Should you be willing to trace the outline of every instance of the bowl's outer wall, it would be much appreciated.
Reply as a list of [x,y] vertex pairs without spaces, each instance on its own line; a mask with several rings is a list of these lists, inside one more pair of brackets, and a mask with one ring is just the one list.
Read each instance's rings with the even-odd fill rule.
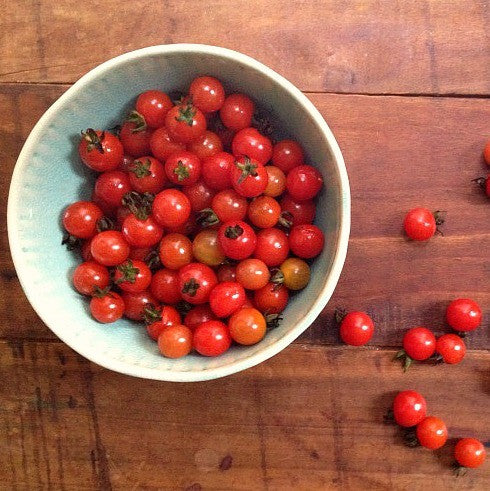
[[[294,97],[276,80],[250,64],[261,65],[246,57],[227,50],[215,49],[211,54],[196,48],[183,54],[181,48],[161,47],[146,50],[142,56],[122,56],[93,70],[66,93],[45,115],[34,129],[22,152],[14,173],[9,201],[9,234],[12,252],[21,282],[31,303],[49,327],[71,347],[93,361],[118,371],[144,377],[168,380],[203,380],[228,374],[255,364],[274,354],[287,345],[311,323],[329,298],[337,281],[345,257],[349,224],[349,192],[342,158],[334,140],[329,142],[318,122],[319,114],[313,115],[305,110],[304,103]],[[95,176],[78,161],[77,146],[81,130],[88,127],[109,128],[121,120],[139,93],[147,89],[156,88],[166,91],[178,89],[185,90],[193,78],[202,74],[209,74],[222,80],[227,91],[242,91],[249,94],[281,123],[284,134],[300,141],[306,151],[308,162],[316,165],[323,175],[326,185],[319,198],[316,222],[326,233],[326,248],[313,265],[311,282],[304,291],[294,297],[285,311],[282,324],[257,345],[245,348],[235,347],[222,356],[212,359],[193,355],[179,360],[169,360],[159,355],[156,343],[149,339],[145,330],[124,319],[112,325],[101,325],[90,318],[87,305],[71,287],[71,274],[80,259],[60,245],[62,236],[61,215],[64,208],[76,199],[90,199],[90,188]],[[344,244],[339,243],[341,225]]]

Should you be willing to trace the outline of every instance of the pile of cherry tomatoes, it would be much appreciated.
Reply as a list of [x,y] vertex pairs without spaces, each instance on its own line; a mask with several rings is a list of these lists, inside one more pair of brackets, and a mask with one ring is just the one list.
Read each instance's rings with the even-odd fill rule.
[[264,337],[268,326],[276,325],[292,293],[305,287],[310,279],[310,261],[321,253],[324,245],[324,234],[313,222],[316,210],[314,199],[323,187],[322,176],[315,167],[306,164],[302,147],[293,140],[272,141],[262,128],[263,118],[256,120],[255,102],[245,94],[226,94],[219,80],[204,75],[193,80],[187,93],[176,100],[160,90],[148,90],[138,96],[134,109],[120,127],[114,130],[89,129],[83,131],[78,150],[83,163],[98,174],[90,201],[79,201],[67,206],[63,216],[63,225],[69,235],[63,240],[70,246],[80,245],[83,262],[74,270],[73,283],[77,291],[90,298],[90,310],[94,318],[103,323],[114,322],[124,315],[130,319],[146,322],[149,336],[157,341],[161,354],[171,358],[185,356],[193,349],[204,356],[222,355],[234,342],[244,345],[256,344]]

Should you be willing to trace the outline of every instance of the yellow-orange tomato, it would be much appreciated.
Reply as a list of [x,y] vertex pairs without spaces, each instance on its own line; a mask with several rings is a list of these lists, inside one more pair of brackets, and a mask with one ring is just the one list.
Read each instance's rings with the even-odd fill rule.
[[280,270],[283,276],[283,284],[288,288],[292,290],[299,290],[305,287],[309,283],[310,277],[310,268],[306,262],[298,258],[291,257],[285,260],[280,266]]
[[256,290],[265,286],[269,282],[270,274],[268,267],[261,259],[249,258],[240,262],[236,267],[236,280],[245,288],[251,290]]
[[179,358],[188,354],[192,348],[192,331],[186,326],[179,324],[166,327],[161,333],[158,338],[158,346],[162,355],[168,358]]
[[216,266],[222,263],[225,259],[225,255],[222,250],[217,238],[218,232],[215,230],[207,229],[198,233],[194,239],[192,247],[193,255],[198,261],[210,266]]
[[192,243],[187,236],[177,233],[171,233],[165,236],[164,236],[160,244],[159,251],[159,256],[163,266],[169,269],[176,270],[188,264],[192,261]]
[[486,144],[484,148],[484,152],[483,153],[485,162],[490,166],[490,139]]
[[270,228],[275,226],[280,218],[281,208],[278,202],[273,198],[269,196],[259,196],[250,203],[248,211],[248,217],[252,224],[260,228]]
[[265,166],[268,176],[268,183],[266,188],[264,192],[264,195],[272,197],[276,197],[280,195],[284,192],[286,185],[286,177],[283,171],[277,167],[272,165]]
[[251,345],[256,343],[263,339],[266,331],[266,321],[263,315],[255,308],[242,308],[230,317],[228,326],[232,339],[238,343],[244,345]]

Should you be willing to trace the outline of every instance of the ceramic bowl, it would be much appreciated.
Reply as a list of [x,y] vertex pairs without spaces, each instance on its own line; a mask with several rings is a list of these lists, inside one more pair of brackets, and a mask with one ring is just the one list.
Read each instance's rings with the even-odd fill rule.
[[[249,368],[280,352],[304,331],[325,307],[337,283],[346,255],[350,225],[350,197],[348,179],[341,152],[331,131],[314,105],[291,83],[269,68],[249,57],[231,50],[205,45],[177,44],[150,47],[131,52],[112,59],[91,70],[63,94],[43,115],[30,134],[20,154],[12,178],[8,206],[8,231],[11,250],[18,276],[28,299],[45,324],[64,342],[84,357],[111,370],[139,377],[171,381],[197,381],[217,378]],[[308,162],[316,166],[323,175],[326,185],[318,200],[316,223],[324,230],[326,239],[325,251],[314,261],[311,280],[306,289],[292,299],[285,312],[282,324],[269,332],[263,341],[251,347],[233,347],[221,357],[209,358],[193,355],[177,360],[166,359],[158,353],[157,345],[147,337],[146,330],[125,319],[110,325],[99,324],[90,318],[86,301],[71,287],[71,274],[79,259],[60,245],[63,231],[60,224],[61,214],[66,206],[77,199],[89,199],[93,176],[79,161],[76,148],[81,128],[110,128],[125,115],[140,92],[154,87],[167,91],[187,88],[194,77],[207,74],[220,78],[227,90],[247,93],[280,124],[283,133],[300,141],[306,151]]]

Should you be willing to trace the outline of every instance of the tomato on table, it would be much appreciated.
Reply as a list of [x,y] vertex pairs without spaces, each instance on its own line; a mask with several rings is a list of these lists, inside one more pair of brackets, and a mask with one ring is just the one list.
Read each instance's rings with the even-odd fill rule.
[[482,311],[478,303],[471,299],[464,298],[460,298],[452,301],[448,306],[446,310],[446,319],[449,325],[456,331],[463,332],[473,331],[480,326],[482,318]]
[[460,336],[453,334],[445,334],[438,338],[436,342],[436,351],[442,358],[445,363],[452,364],[456,364],[460,363],[463,359],[465,355],[466,351],[466,346],[463,340]]
[[369,342],[374,333],[374,324],[370,316],[363,312],[354,311],[349,313],[342,319],[340,327],[340,336],[343,342],[349,345],[356,346],[362,346]]
[[435,233],[437,229],[436,219],[431,211],[425,208],[416,208],[409,211],[406,215],[404,221],[404,228],[407,235],[410,239],[417,241],[422,241],[429,240]]
[[486,456],[486,452],[485,447],[482,442],[474,438],[464,438],[457,441],[454,451],[455,459],[461,466],[469,468],[478,468],[484,463]]
[[123,300],[119,294],[110,290],[109,292],[104,292],[97,296],[92,297],[89,307],[92,315],[99,323],[111,323],[116,321],[122,317],[125,309],[125,305]]
[[256,308],[242,308],[232,315],[228,323],[231,338],[236,342],[242,345],[252,345],[257,343],[262,340],[265,335],[267,326],[265,318]]
[[426,416],[427,406],[425,398],[418,392],[411,390],[405,390],[397,394],[394,400],[393,407],[393,413],[395,421],[399,426],[408,427],[414,426],[421,422]]
[[116,170],[122,162],[123,158],[123,146],[118,138],[108,131],[96,130],[89,128],[82,132],[82,137],[78,147],[78,151],[81,159],[84,164],[95,171],[102,172],[112,170]]
[[447,428],[444,422],[440,418],[429,416],[416,425],[416,435],[421,446],[433,450],[440,448],[446,443],[448,436]]
[[88,239],[93,237],[97,232],[97,226],[98,222],[103,216],[102,210],[94,203],[87,201],[78,201],[68,206],[65,211],[62,219],[63,225],[69,234],[77,238]]

